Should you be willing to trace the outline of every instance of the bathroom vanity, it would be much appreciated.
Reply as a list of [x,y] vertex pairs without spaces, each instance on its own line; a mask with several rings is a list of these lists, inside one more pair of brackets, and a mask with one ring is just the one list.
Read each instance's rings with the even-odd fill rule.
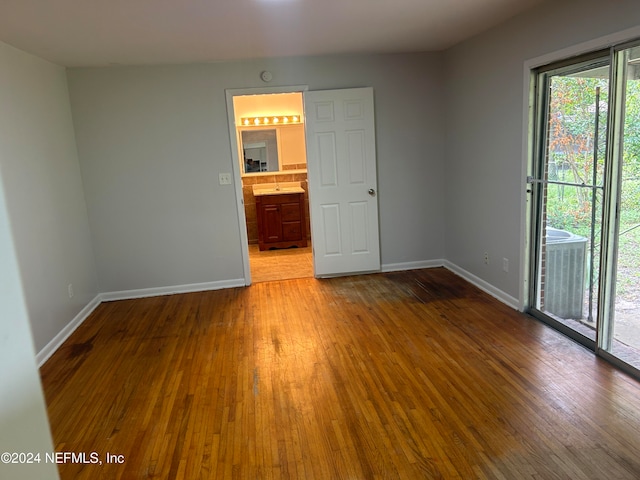
[[299,182],[287,182],[280,184],[262,184],[254,185],[253,190],[256,204],[259,247],[260,251],[277,248],[307,247],[306,223],[304,191]]

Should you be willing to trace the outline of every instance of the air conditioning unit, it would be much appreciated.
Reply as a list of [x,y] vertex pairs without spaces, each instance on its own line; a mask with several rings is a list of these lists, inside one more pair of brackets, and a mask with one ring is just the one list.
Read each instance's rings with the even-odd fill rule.
[[585,278],[587,239],[583,237],[564,230],[547,227],[546,236],[546,265],[544,292],[544,310],[563,319],[581,319],[583,315],[585,288]]

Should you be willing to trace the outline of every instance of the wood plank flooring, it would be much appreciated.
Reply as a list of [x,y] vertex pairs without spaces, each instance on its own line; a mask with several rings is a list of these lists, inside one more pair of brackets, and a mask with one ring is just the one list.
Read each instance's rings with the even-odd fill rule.
[[103,303],[41,369],[56,450],[123,455],[124,464],[60,464],[61,479],[475,479],[640,479],[640,384],[548,327],[497,302],[443,268],[320,280],[311,278],[261,283],[245,288]]

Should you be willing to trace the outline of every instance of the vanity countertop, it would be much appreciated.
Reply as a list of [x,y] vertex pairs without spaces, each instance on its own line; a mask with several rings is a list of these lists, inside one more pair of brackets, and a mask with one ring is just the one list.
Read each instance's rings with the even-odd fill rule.
[[301,182],[282,182],[278,183],[270,183],[256,184],[252,187],[254,196],[271,195],[287,194],[296,193],[304,193],[304,190],[301,186]]

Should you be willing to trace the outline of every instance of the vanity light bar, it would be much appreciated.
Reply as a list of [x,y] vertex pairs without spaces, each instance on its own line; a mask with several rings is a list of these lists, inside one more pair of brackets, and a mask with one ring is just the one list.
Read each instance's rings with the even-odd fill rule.
[[289,115],[285,116],[274,116],[252,117],[245,117],[241,118],[241,126],[258,126],[267,125],[290,124],[298,124],[302,123],[302,119],[300,115]]

